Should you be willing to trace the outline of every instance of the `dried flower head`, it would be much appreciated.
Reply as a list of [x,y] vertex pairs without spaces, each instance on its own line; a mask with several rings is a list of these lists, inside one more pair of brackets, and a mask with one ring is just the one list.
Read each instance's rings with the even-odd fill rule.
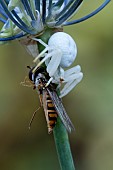
[[61,27],[78,23],[83,21],[91,17],[96,14],[104,8],[110,1],[111,0],[105,0],[101,6],[91,13],[79,19],[70,21],[69,20],[78,10],[81,5],[82,5],[83,1],[84,0],[42,0],[44,1],[38,0],[1,0],[0,3],[0,21],[4,24],[0,32],[0,41],[6,41],[13,40],[17,38],[20,38],[26,35],[37,35],[44,31],[47,28],[57,28]]

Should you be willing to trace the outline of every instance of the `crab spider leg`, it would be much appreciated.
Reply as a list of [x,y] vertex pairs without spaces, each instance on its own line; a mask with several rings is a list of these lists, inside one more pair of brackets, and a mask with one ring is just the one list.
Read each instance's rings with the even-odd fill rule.
[[42,64],[49,58],[51,57],[50,61],[47,67],[47,72],[48,72],[50,77],[52,77],[57,70],[61,60],[62,54],[60,50],[55,50],[51,52],[46,55],[38,64],[34,69],[33,72]]
[[54,54],[54,52],[50,52],[52,53],[47,54],[38,64],[33,70],[33,73],[36,71],[39,66],[40,66],[49,58]]
[[73,82],[72,80],[71,85],[69,82],[67,89],[66,87],[65,91],[63,90],[62,92],[62,89],[59,97],[61,98],[65,96],[78,84],[81,80],[82,79],[78,79]]
[[68,93],[67,90],[69,88],[73,81],[66,83],[64,87],[60,92],[60,98],[61,98],[67,94]]
[[60,69],[60,78],[63,79],[64,79],[65,72],[63,68],[61,66]]
[[35,38],[31,38],[36,41],[37,41],[41,44],[46,47],[48,47],[48,46],[45,42],[40,39]]
[[74,77],[73,81],[67,82],[63,89],[61,90],[66,90],[67,87],[68,89],[68,84],[70,84],[75,81],[79,79],[79,78],[83,78],[83,73],[81,71],[78,75],[78,77],[76,77],[76,80]]
[[64,78],[64,82],[68,82],[79,78],[81,76],[81,72],[79,73],[73,74],[66,78]]
[[81,81],[83,77],[83,73],[80,73],[79,78],[77,78],[77,79],[66,84],[62,90],[61,91],[60,98],[61,98],[69,93],[77,84]]
[[47,51],[48,51],[49,48],[47,44],[42,41],[41,39],[33,38],[32,39],[36,41],[37,41],[45,47],[46,47],[37,57],[32,61],[35,62],[41,57],[42,57],[43,54]]
[[[59,65],[61,61],[61,57],[62,57],[61,53],[58,54],[58,50],[56,51],[54,51],[54,55],[52,56],[50,61],[47,67],[47,72],[48,72],[50,77],[52,77],[57,70]],[[55,55],[55,53],[56,53],[56,54]]]
[[78,65],[74,67],[73,67],[68,70],[65,71],[65,77],[68,77],[72,74],[77,73],[81,71],[81,67]]
[[[68,82],[60,92],[60,96],[59,97],[61,98],[65,96],[65,95],[69,93],[69,89],[67,92],[67,90],[70,86],[73,81],[69,82]],[[71,90],[70,89],[70,91],[71,91]]]
[[39,58],[43,57],[46,52],[47,50],[48,52],[48,48],[45,48],[33,61],[34,62],[36,62]]

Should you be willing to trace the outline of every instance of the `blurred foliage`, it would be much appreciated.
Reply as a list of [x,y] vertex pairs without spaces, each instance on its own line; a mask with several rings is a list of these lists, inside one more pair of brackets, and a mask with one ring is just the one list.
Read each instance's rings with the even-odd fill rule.
[[[113,128],[113,13],[113,2],[111,2],[101,13],[90,19],[82,23],[64,28],[64,31],[70,34],[76,41],[78,48],[78,55],[74,65],[80,64],[84,73],[84,77],[81,83],[67,96],[63,100],[66,109],[76,128],[76,132],[69,135],[74,158],[77,169],[82,170],[113,170],[113,164],[112,160],[113,156],[113,134],[112,136]],[[58,170],[59,166],[53,139],[53,135],[48,135],[44,114],[42,108],[38,112],[34,120],[30,132],[28,129],[28,125],[33,112],[39,107],[39,102],[37,93],[30,88],[24,87],[19,84],[23,81],[28,72],[27,65],[32,65],[32,57],[28,55],[24,48],[19,43],[15,41],[0,47],[0,75],[1,79],[0,88],[0,169],[3,170],[46,170]],[[102,0],[98,4],[98,1],[92,1],[87,0],[76,15],[76,18],[88,13],[96,8]]]

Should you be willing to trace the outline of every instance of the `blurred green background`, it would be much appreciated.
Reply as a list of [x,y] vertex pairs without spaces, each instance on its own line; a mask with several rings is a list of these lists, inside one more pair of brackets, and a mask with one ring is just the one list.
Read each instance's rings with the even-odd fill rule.
[[[103,11],[94,17],[82,23],[67,27],[65,27],[64,31],[70,34],[74,39],[78,47],[78,55],[74,64],[75,65],[80,64],[82,68],[82,72],[84,73],[84,77],[81,83],[69,94],[63,98],[63,103],[77,131],[69,135],[73,156],[77,170],[113,170],[113,2],[111,2]],[[42,108],[38,112],[34,120],[30,132],[28,129],[28,125],[33,112],[39,107],[39,102],[37,93],[30,88],[21,86],[20,84],[24,79],[28,72],[27,65],[32,65],[32,58],[18,42],[15,41],[0,47],[0,121],[0,170],[56,170],[60,169],[56,153],[56,151],[52,134],[48,135],[44,114]],[[103,2],[102,0],[98,1],[93,0],[92,3],[90,0],[86,0],[76,16],[78,18],[90,12]]]

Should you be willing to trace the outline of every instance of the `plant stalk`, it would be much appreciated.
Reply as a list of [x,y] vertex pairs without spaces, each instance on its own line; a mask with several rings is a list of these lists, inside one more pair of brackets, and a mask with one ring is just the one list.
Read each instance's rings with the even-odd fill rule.
[[74,164],[71,152],[69,141],[68,134],[66,130],[59,117],[58,117],[56,125],[53,131],[55,143],[57,151],[59,161],[61,169],[62,170],[75,170]]

